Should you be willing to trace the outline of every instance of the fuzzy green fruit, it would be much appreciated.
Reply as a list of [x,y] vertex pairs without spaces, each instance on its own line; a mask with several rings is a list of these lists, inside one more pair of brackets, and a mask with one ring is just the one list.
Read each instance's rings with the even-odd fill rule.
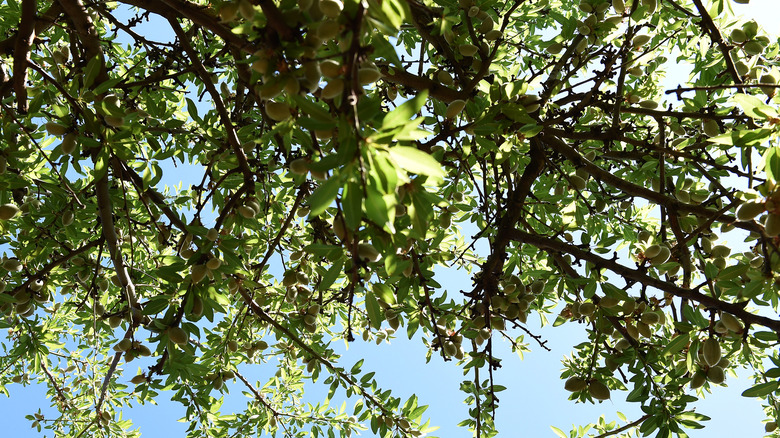
[[171,341],[179,345],[185,345],[189,342],[189,337],[186,331],[180,327],[176,326],[167,328],[166,332]]
[[0,220],[8,220],[12,218],[18,214],[20,210],[16,205],[12,204],[4,204],[0,206]]
[[453,119],[459,115],[463,110],[465,108],[466,102],[462,100],[453,100],[447,107],[445,113],[445,117],[448,119]]
[[736,216],[737,220],[742,221],[749,221],[765,211],[766,207],[764,202],[753,201],[744,203],[738,208],[736,212]]
[[709,137],[713,137],[721,134],[718,124],[715,120],[711,119],[705,119],[702,123],[702,129],[705,135]]
[[358,246],[358,256],[362,259],[374,262],[378,261],[380,257],[380,253],[370,244],[366,243],[359,243]]
[[765,232],[767,236],[774,237],[780,235],[780,215],[779,215],[773,213],[768,215],[765,224]]
[[285,120],[291,117],[290,107],[287,103],[281,102],[271,101],[265,102],[265,108],[266,112],[271,119],[275,121],[280,122]]
[[68,129],[67,127],[54,122],[47,122],[45,125],[46,130],[50,135],[57,136],[61,136],[67,133]]
[[588,383],[584,379],[574,376],[566,380],[564,387],[567,391],[573,392],[577,392],[582,390],[588,387]]
[[722,356],[720,344],[717,339],[711,337],[706,340],[702,346],[702,352],[704,360],[706,364],[712,367],[716,366],[719,361],[720,361]]
[[472,44],[461,44],[458,48],[458,50],[461,55],[465,57],[470,57],[474,56],[477,52],[478,51],[478,47]]
[[588,387],[589,394],[596,400],[606,400],[610,398],[610,391],[608,387],[604,384],[598,380],[593,380]]

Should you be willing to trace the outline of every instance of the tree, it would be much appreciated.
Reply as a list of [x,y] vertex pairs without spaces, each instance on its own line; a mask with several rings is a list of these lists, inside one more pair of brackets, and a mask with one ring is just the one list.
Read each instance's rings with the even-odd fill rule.
[[[398,398],[359,364],[342,364],[330,344],[407,336],[426,343],[430,360],[461,368],[467,377],[461,388],[472,407],[462,425],[479,437],[494,436],[498,385],[491,376],[504,354],[493,341],[503,336],[519,351],[544,340],[524,323],[531,312],[552,323],[578,325],[589,337],[564,364],[562,383],[575,401],[596,403],[611,398],[641,404],[644,415],[623,427],[595,423],[592,434],[682,436],[708,417],[695,411],[696,401],[737,369],[748,368],[756,381],[742,395],[764,399],[768,433],[776,427],[780,370],[777,280],[780,267],[780,155],[776,87],[778,47],[754,23],[734,21],[730,0],[557,1],[401,0],[241,0],[237,1],[133,0],[106,2],[20,0],[0,4],[1,175],[2,327],[9,329],[0,363],[0,390],[13,383],[45,383],[61,417],[35,417],[33,425],[61,436],[119,436],[135,434],[120,414],[126,402],[154,400],[164,388],[186,406],[191,436],[246,436],[265,431],[276,436],[341,435],[370,428],[377,436],[419,436],[429,430],[415,401]],[[212,404],[230,386],[255,395],[242,413],[221,417]],[[183,163],[200,166],[201,182],[175,191],[159,185]],[[469,271],[474,284],[443,291],[434,267],[443,265]],[[666,90],[663,81],[667,62],[687,63],[693,68],[688,82]],[[250,363],[275,363],[279,371],[267,382],[249,381],[238,368]],[[136,29],[150,17],[163,17],[175,38],[163,42]],[[308,400],[303,392],[309,380],[331,385],[327,400]],[[345,413],[327,403],[336,393],[352,401]],[[486,254],[473,250],[478,240],[490,243]],[[132,361],[145,364],[142,374],[132,376]]]

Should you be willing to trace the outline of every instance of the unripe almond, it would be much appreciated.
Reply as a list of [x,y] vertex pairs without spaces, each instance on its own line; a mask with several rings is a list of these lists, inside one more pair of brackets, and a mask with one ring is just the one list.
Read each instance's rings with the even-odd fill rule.
[[761,54],[763,51],[763,46],[757,41],[749,41],[743,45],[743,49],[748,55],[755,56]]
[[460,54],[465,57],[470,57],[474,56],[477,52],[478,51],[478,47],[472,44],[461,44],[458,48]]
[[[777,83],[777,79],[771,74],[765,74],[761,76],[761,77],[759,82],[763,84],[769,84],[774,85]],[[769,97],[775,96],[776,89],[775,87],[761,87],[761,90]]]
[[588,387],[588,383],[584,379],[574,376],[566,380],[564,387],[567,391],[573,392],[577,392],[582,390]]
[[167,329],[166,332],[170,340],[178,345],[186,345],[189,339],[188,335],[186,331],[180,327],[176,326],[172,326]]
[[125,121],[123,117],[121,117],[108,115],[104,117],[104,119],[105,123],[109,126],[115,128],[120,128],[125,125]]
[[191,275],[192,283],[195,284],[199,283],[205,277],[208,270],[206,266],[201,264],[191,266]]
[[651,265],[656,266],[665,263],[669,260],[671,253],[669,248],[661,244],[659,253],[657,255],[650,259]]
[[358,256],[363,259],[370,261],[375,262],[380,259],[380,254],[371,244],[365,243],[359,243],[358,246]]
[[61,150],[64,155],[70,155],[75,151],[76,147],[77,134],[72,132],[66,135],[63,139],[60,146]]
[[308,161],[304,158],[299,158],[290,162],[289,168],[292,173],[302,175],[308,173],[309,168]]
[[55,122],[47,122],[45,125],[46,130],[50,135],[57,136],[61,136],[65,134],[68,130],[68,128]]
[[573,188],[578,191],[581,191],[585,189],[587,184],[586,180],[578,175],[574,174],[569,176],[569,181],[572,187]]
[[733,315],[725,312],[721,314],[721,321],[726,328],[731,331],[737,333],[741,332],[744,328],[741,322]]
[[772,213],[768,215],[765,224],[765,232],[768,236],[773,237],[780,235],[780,215]]
[[641,34],[643,35],[638,35],[633,38],[632,42],[632,46],[635,48],[639,48],[641,47],[650,41],[651,37],[649,35]]
[[636,340],[639,339],[639,332],[637,328],[634,324],[627,322],[625,328],[630,337]]
[[4,204],[0,206],[0,220],[8,220],[14,217],[20,210],[16,205],[12,204]]
[[707,371],[707,379],[711,382],[715,384],[722,384],[725,380],[725,374],[723,368],[716,366],[711,366]]
[[341,13],[343,9],[343,3],[339,0],[319,0],[318,5],[319,9],[326,17],[333,18],[337,18]]
[[619,299],[613,297],[607,296],[605,296],[600,299],[599,304],[600,307],[608,308],[612,308],[618,305],[620,301]]
[[447,107],[445,113],[445,117],[448,119],[453,119],[459,115],[463,110],[465,108],[466,102],[462,100],[458,99],[451,102]]
[[361,85],[366,85],[371,84],[377,81],[383,77],[382,73],[378,69],[370,67],[367,67],[358,69],[358,80]]
[[214,241],[218,238],[219,234],[218,230],[214,228],[212,228],[207,231],[206,238],[210,241]]
[[437,73],[437,78],[440,83],[446,86],[451,86],[455,83],[450,73],[445,70],[439,70]]
[[690,388],[692,389],[696,389],[700,387],[705,383],[707,379],[707,374],[700,370],[697,370],[692,377],[690,384]]
[[219,268],[220,267],[222,262],[219,258],[214,257],[214,258],[209,259],[207,263],[206,262],[206,267],[211,270],[215,270]]
[[499,39],[504,35],[501,31],[497,29],[493,29],[485,34],[485,39],[489,41],[494,41]]
[[702,346],[702,351],[704,360],[706,364],[712,367],[717,365],[721,358],[721,349],[720,344],[717,339],[711,337],[706,340]]
[[271,119],[275,121],[280,122],[285,120],[291,117],[290,107],[287,103],[281,102],[271,101],[265,102],[265,108],[266,112]]
[[717,122],[712,119],[705,119],[702,123],[702,129],[705,135],[709,137],[713,137],[719,135],[720,135],[720,129]]
[[69,210],[64,211],[62,217],[62,222],[63,226],[67,227],[69,226],[73,223],[74,219],[74,215],[73,211]]
[[226,2],[222,4],[222,5],[219,11],[220,19],[224,22],[231,22],[235,20],[237,16],[238,12],[239,6],[237,2]]
[[118,342],[113,348],[115,351],[120,352],[124,352],[128,350],[132,347],[132,340],[129,338],[124,338]]
[[595,310],[595,305],[591,302],[586,302],[581,304],[579,308],[579,312],[584,316],[592,316]]
[[610,398],[610,391],[608,387],[598,380],[594,380],[590,382],[588,387],[589,393],[594,399],[601,400],[606,400]]
[[616,13],[619,14],[623,14],[625,10],[625,5],[624,0],[612,0],[612,6]]
[[658,324],[661,320],[661,319],[660,315],[656,312],[647,310],[643,313],[640,318],[643,323],[650,325]]
[[132,383],[136,385],[143,383],[147,381],[146,376],[142,374],[140,374],[135,376],[129,381]]
[[492,30],[493,30],[495,24],[493,19],[491,19],[493,18],[489,16],[484,19],[479,28],[480,33],[486,33]]
[[[316,33],[318,38],[324,41],[328,41],[332,40],[338,36],[341,31],[341,25],[335,20],[331,19],[323,20],[317,28]],[[325,74],[324,70],[322,74]]]
[[344,83],[343,79],[339,78],[335,78],[330,80],[326,86],[321,90],[321,97],[325,99],[332,99],[342,94],[344,87]]
[[643,100],[638,103],[639,106],[643,108],[650,109],[654,109],[658,108],[659,104],[659,103],[653,100]]
[[743,203],[736,211],[736,218],[740,221],[749,221],[765,211],[766,207],[764,203],[756,201],[752,201]]
[[347,239],[348,235],[344,221],[342,217],[339,215],[333,218],[333,227],[334,233],[339,239],[343,241]]
[[765,424],[765,432],[768,433],[774,432],[777,428],[777,424],[775,421],[771,421]]

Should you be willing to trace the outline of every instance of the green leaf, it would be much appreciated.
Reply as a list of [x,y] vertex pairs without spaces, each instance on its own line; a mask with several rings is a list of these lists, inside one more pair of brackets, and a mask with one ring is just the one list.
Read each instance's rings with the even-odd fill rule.
[[362,213],[363,195],[361,185],[357,182],[351,181],[345,189],[341,204],[345,222],[347,228],[353,230],[357,228],[362,221]]
[[770,394],[778,389],[779,381],[773,381],[756,385],[744,391],[742,394],[743,397],[763,397]]
[[385,131],[398,126],[405,125],[409,123],[413,123],[412,117],[419,112],[427,100],[428,94],[427,90],[423,90],[416,95],[399,106],[385,116],[382,122],[381,130]]
[[373,291],[377,298],[390,305],[396,304],[395,294],[391,288],[385,284],[381,283],[374,283],[372,286]]
[[338,192],[341,187],[341,180],[336,175],[332,176],[315,190],[308,198],[307,203],[309,205],[310,209],[309,217],[316,217],[323,213],[333,202],[336,198]]
[[677,336],[671,340],[664,349],[662,353],[665,356],[670,355],[676,353],[680,351],[687,346],[690,340],[690,335],[687,333]]
[[563,438],[569,438],[562,430],[554,426],[550,426],[550,427],[552,430],[558,437]]
[[369,319],[371,326],[375,329],[380,329],[383,318],[382,312],[380,307],[375,296],[371,291],[367,291],[365,297],[365,301],[366,309]]
[[395,146],[388,150],[390,155],[399,166],[408,172],[418,174],[429,176],[441,180],[446,175],[439,162],[434,159],[431,155],[412,147],[402,146]]
[[731,101],[737,104],[748,116],[759,119],[766,119],[770,117],[778,118],[778,114],[776,110],[763,102],[755,96],[746,94],[736,94],[731,99]]

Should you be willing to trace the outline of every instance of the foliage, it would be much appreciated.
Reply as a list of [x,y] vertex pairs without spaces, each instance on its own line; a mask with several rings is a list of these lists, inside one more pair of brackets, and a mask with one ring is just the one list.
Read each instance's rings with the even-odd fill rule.
[[[237,1],[129,0],[109,2],[10,0],[0,5],[0,142],[0,239],[3,251],[0,325],[8,330],[0,360],[0,391],[10,384],[46,384],[60,418],[33,417],[34,425],[60,436],[121,436],[137,434],[120,412],[130,402],[154,400],[165,389],[185,406],[190,436],[241,436],[268,433],[281,436],[346,436],[367,428],[378,436],[419,436],[430,431],[416,398],[400,400],[360,364],[342,365],[331,343],[391,339],[401,333],[425,343],[433,360],[462,368],[468,379],[460,386],[472,408],[461,424],[478,437],[495,436],[494,416],[500,387],[489,372],[501,363],[492,339],[504,336],[520,350],[528,339],[544,342],[524,324],[530,312],[555,325],[577,324],[589,337],[564,364],[562,379],[576,401],[593,402],[613,398],[640,404],[645,415],[622,426],[598,421],[589,434],[679,436],[708,418],[694,411],[696,401],[741,367],[751,370],[756,382],[742,395],[764,399],[770,432],[778,415],[778,292],[780,214],[777,77],[778,47],[753,24],[734,21],[729,0],[630,1],[486,0],[241,0]],[[242,413],[222,414],[218,400],[228,387],[242,388],[253,397]],[[474,284],[463,290],[442,290],[440,265],[469,271]],[[178,178],[182,164],[198,168],[200,182],[174,190],[160,183]],[[675,63],[692,68],[687,84],[668,89],[664,69]],[[252,363],[278,367],[269,381],[249,381],[238,369]],[[150,16],[169,26],[169,42],[139,30]],[[303,391],[310,380],[330,386],[325,400],[308,400]],[[337,393],[352,400],[346,411],[329,403]],[[124,374],[133,360],[146,364],[140,376]],[[474,252],[477,240],[490,243],[487,253]]]

